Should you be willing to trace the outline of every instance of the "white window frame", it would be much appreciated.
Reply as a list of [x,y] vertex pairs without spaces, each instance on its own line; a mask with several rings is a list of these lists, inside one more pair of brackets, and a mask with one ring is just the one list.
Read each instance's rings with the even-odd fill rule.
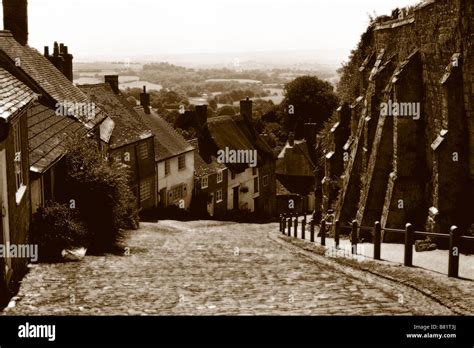
[[[186,169],[186,157],[185,155],[182,155],[178,156],[178,170],[181,171],[182,171]],[[180,161],[182,158],[183,167],[180,167]]]
[[144,160],[148,159],[149,155],[148,147],[148,143],[144,142],[140,143],[138,146],[139,159]]
[[209,177],[208,175],[201,177],[201,189],[205,189],[209,187]]
[[216,202],[217,203],[223,202],[223,191],[221,190],[217,190],[215,194]]
[[[140,200],[141,202],[149,200],[152,196],[152,190],[151,179],[145,179],[140,182]],[[146,195],[143,193],[146,192]]]
[[168,160],[165,160],[164,165],[164,172],[165,176],[167,176],[171,174],[171,162],[168,158]]
[[219,170],[218,172],[217,170],[217,183],[219,183],[223,182],[223,170]]

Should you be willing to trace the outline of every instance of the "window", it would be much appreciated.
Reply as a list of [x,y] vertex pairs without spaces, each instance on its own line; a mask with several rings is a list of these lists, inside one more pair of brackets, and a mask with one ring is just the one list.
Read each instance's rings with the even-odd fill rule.
[[165,176],[168,176],[170,173],[170,160],[166,160],[165,163]]
[[186,185],[182,184],[177,186],[176,186],[171,189],[168,194],[169,198],[168,204],[173,204],[180,200],[184,198],[186,194]]
[[16,191],[19,191],[23,186],[23,168],[22,151],[21,153],[22,147],[22,142],[21,131],[20,120],[13,125],[14,154],[14,163],[16,183]]
[[256,177],[254,179],[254,193],[258,193],[259,191],[259,179],[260,178]]
[[148,144],[145,142],[143,142],[139,144],[138,148],[139,158],[142,160],[144,160],[148,158]]
[[264,187],[268,186],[268,175],[265,175],[263,178],[263,185]]
[[217,183],[221,183],[223,180],[223,171],[221,170],[220,169],[217,173]]
[[256,167],[252,167],[252,175],[255,176],[258,174],[257,169]]
[[141,181],[140,186],[140,199],[142,202],[147,200],[151,198],[151,181],[150,179],[146,179],[146,180]]
[[223,197],[222,190],[218,190],[216,193],[216,203],[222,202],[223,201]]
[[208,187],[208,181],[209,177],[207,176],[205,176],[201,178],[201,189],[209,188]]
[[186,168],[185,155],[182,155],[178,157],[178,168],[180,171],[185,169]]

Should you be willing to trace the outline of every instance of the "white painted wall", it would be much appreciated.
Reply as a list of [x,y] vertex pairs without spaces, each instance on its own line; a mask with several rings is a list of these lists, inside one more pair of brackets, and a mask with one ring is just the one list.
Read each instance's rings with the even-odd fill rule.
[[185,204],[185,208],[188,209],[190,204],[194,187],[194,152],[190,151],[185,154],[186,168],[180,171],[178,169],[178,156],[170,158],[170,173],[165,177],[165,161],[158,162],[157,165],[158,180],[157,191],[157,203],[159,200],[159,193],[164,187],[168,192],[173,187],[180,184],[187,184],[187,192],[184,198]]
[[228,193],[227,206],[228,210],[233,210],[233,188],[237,186],[241,187],[245,186],[249,188],[248,192],[244,193],[239,190],[239,204],[241,210],[245,205],[252,213],[255,209],[254,204],[254,198],[259,197],[259,193],[254,193],[254,177],[258,177],[258,168],[257,171],[257,175],[254,176],[252,173],[252,168],[248,168],[243,172],[235,175],[235,179],[232,179],[230,169],[228,176]]

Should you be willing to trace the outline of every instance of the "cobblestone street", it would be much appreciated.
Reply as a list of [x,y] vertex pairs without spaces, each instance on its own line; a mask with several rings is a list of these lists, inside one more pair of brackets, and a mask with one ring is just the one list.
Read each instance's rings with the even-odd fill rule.
[[12,315],[248,315],[276,315],[280,314],[317,315],[446,315],[453,314],[449,309],[410,288],[363,272],[331,265],[332,260],[318,261],[322,256],[308,257],[277,241],[278,224],[261,225],[198,221],[189,222],[163,221],[155,224],[143,223],[139,231],[130,232],[127,244],[130,249],[130,256],[87,256],[82,262],[50,265],[33,265],[24,280],[18,295],[3,314]]

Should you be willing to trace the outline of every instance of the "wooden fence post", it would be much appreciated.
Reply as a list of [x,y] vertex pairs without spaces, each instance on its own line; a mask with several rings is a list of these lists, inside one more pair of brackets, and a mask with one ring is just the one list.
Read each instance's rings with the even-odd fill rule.
[[289,215],[288,224],[288,236],[291,237],[292,220],[292,214]]
[[448,273],[448,277],[458,277],[459,269],[459,243],[460,231],[458,227],[453,225],[450,230],[449,250]]
[[339,246],[339,242],[340,228],[340,222],[341,221],[337,220],[335,222],[335,244],[336,250]]
[[321,238],[321,245],[324,246],[325,246],[326,230],[326,222],[324,218],[321,222],[320,228]]
[[297,213],[294,221],[294,238],[297,238],[298,226],[298,215]]
[[408,267],[412,267],[413,263],[412,261],[413,257],[413,247],[414,231],[413,226],[409,223],[406,224],[405,233],[405,244],[404,261],[404,265]]
[[315,223],[313,218],[310,223],[310,241],[313,242],[314,242],[314,233],[315,231],[314,232]]
[[357,254],[357,250],[358,234],[358,224],[357,220],[353,220],[352,224],[351,233],[351,253],[353,254]]
[[304,216],[303,215],[302,228],[302,239],[305,240],[305,236],[306,220],[306,212]]
[[374,227],[374,236],[373,240],[374,248],[374,259],[376,260],[380,260],[381,258],[381,225],[379,221],[376,221]]

